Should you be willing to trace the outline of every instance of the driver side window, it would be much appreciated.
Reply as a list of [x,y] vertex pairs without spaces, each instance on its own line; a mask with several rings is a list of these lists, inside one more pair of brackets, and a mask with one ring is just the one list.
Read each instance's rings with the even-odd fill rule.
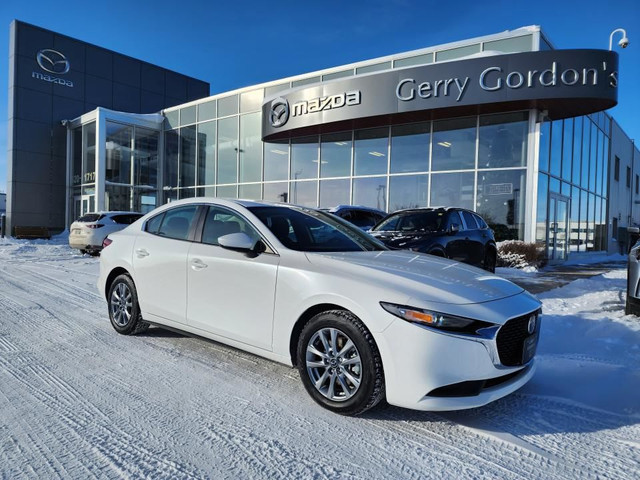
[[205,220],[202,233],[202,243],[213,245],[219,245],[219,238],[225,235],[236,233],[246,233],[254,242],[261,238],[258,233],[249,222],[235,213],[220,207],[215,206],[211,206],[208,210]]

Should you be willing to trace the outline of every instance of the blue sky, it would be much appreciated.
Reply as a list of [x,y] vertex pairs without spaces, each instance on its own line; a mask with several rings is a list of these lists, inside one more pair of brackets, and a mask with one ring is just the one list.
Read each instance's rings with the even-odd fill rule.
[[212,94],[275,79],[376,57],[484,35],[529,25],[540,25],[556,48],[608,48],[610,32],[619,27],[626,28],[631,44],[627,49],[620,51],[619,105],[609,111],[630,137],[640,141],[640,96],[637,85],[640,78],[640,0],[598,1],[593,0],[477,1],[460,0],[456,2],[395,0],[343,1],[326,0],[319,2],[284,0],[257,1],[137,0],[84,1],[4,0],[0,7],[0,52],[6,52],[0,67],[0,190],[4,191],[6,182],[8,45],[10,21],[17,19],[156,64],[210,82]]

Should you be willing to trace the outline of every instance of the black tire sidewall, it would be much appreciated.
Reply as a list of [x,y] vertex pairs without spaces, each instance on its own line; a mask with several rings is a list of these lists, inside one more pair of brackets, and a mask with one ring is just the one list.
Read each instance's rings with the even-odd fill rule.
[[[334,412],[346,415],[351,415],[359,413],[365,409],[375,391],[376,375],[375,361],[371,346],[358,327],[353,323],[354,319],[360,322],[354,315],[347,312],[341,312],[337,313],[332,311],[318,314],[307,323],[301,333],[297,349],[297,364],[302,383],[309,394],[317,403]],[[314,334],[324,328],[334,328],[341,331],[350,338],[355,345],[361,358],[362,373],[360,387],[354,396],[344,402],[338,402],[327,399],[316,389],[309,376],[306,365],[306,349],[309,341]]]
[[[132,279],[127,275],[122,274],[115,278],[110,287],[107,300],[109,316],[113,328],[119,333],[126,335],[133,333],[140,319],[140,311],[138,302],[137,291]],[[129,289],[132,295],[132,307],[131,318],[128,324],[123,327],[118,325],[114,320],[111,307],[111,300],[114,289],[123,282]]]

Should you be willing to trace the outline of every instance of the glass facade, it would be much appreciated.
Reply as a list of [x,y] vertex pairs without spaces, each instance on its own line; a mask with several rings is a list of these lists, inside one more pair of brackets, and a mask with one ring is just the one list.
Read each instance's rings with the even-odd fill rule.
[[[287,202],[325,208],[341,204],[357,204],[388,211],[421,206],[458,206],[479,211],[501,239],[524,239],[524,234],[529,111],[422,122],[300,137],[276,142],[260,142],[261,113],[257,111],[239,114],[165,131],[165,155],[167,166],[165,200],[206,194],[203,189],[194,190],[192,171],[198,171],[197,184],[206,188],[207,195]],[[217,152],[217,177],[213,177],[214,152]],[[180,185],[170,180],[180,177]],[[191,148],[196,137],[198,146]]]
[[[547,251],[550,260],[563,260],[568,252],[602,251],[607,249],[607,236],[606,223],[609,143],[608,122],[601,120],[599,113],[586,116],[543,123],[540,128],[540,151],[538,164],[540,173],[538,178],[536,222],[536,242]],[[568,212],[568,231],[566,244],[558,244],[556,231],[564,219],[559,217],[566,202]]]

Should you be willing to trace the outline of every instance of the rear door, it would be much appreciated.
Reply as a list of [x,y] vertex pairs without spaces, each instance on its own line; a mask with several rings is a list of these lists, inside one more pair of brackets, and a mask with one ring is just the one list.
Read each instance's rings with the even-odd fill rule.
[[[445,233],[443,233],[443,240],[445,243],[445,250],[448,258],[462,262],[467,262],[468,258],[468,253],[466,249],[467,245],[466,238],[466,233],[464,230],[464,225],[458,211],[449,211],[447,217],[442,227]],[[449,233],[453,225],[457,225],[458,229],[457,233]]]
[[468,258],[466,262],[472,265],[481,266],[484,256],[484,244],[479,227],[472,213],[464,210],[461,212],[466,224],[465,236],[465,240],[467,247],[467,254]]
[[143,232],[137,237],[134,247],[133,256],[134,278],[143,315],[150,314],[181,323],[186,323],[187,258],[194,234],[197,215],[199,211],[197,205],[188,205],[169,209],[146,221]]

